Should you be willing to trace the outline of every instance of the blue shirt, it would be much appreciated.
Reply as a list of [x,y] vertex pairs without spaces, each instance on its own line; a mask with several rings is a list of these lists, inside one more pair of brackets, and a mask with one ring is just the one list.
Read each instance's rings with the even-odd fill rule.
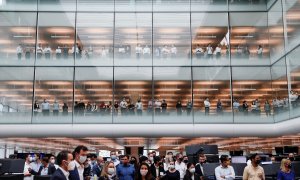
[[133,165],[129,164],[125,166],[123,165],[125,164],[119,164],[117,167],[117,175],[119,179],[120,180],[134,180],[135,169]]
[[280,170],[279,172],[278,170],[277,179],[278,180],[295,180],[295,173],[292,171],[289,172],[291,173],[286,173]]

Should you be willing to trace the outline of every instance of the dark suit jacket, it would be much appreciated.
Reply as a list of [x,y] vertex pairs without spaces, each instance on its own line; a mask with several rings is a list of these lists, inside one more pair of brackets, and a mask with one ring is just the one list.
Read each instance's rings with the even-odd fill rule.
[[54,173],[51,178],[51,180],[67,180],[65,176],[61,170],[59,169],[57,169]]
[[[48,167],[48,175],[50,175],[54,174],[54,173],[56,170],[55,166],[51,164],[49,164]],[[32,169],[31,174],[36,175],[41,175],[42,169],[43,171],[43,166],[40,167],[38,172],[36,172],[33,170]]]
[[69,171],[70,175],[69,176],[69,180],[80,180],[80,179],[77,167],[75,165],[75,169],[71,171]]
[[[192,175],[188,170],[187,170],[183,180],[192,180],[192,177],[191,179]],[[200,180],[201,179],[199,175],[195,173],[194,176],[194,180]]]
[[195,173],[199,175],[199,176],[203,176],[203,172],[201,171],[200,164],[197,164],[195,167]]
[[95,164],[92,169],[92,172],[94,176],[95,174],[99,177],[100,177],[102,169],[103,168],[98,166],[100,165],[96,164]]
[[159,174],[157,175],[156,173],[156,169],[154,164],[152,164],[150,168],[151,173],[153,177],[157,177],[158,176],[159,178],[160,175],[162,171],[163,173],[164,175],[165,173],[164,168],[161,166],[159,166]]

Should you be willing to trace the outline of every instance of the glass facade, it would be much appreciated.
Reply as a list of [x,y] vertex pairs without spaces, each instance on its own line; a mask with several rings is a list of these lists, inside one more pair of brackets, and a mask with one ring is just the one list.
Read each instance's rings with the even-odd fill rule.
[[300,2],[295,0],[145,0],[138,1],[128,0],[54,0],[1,0],[0,5],[0,87],[0,123],[61,123],[65,124],[74,123],[252,123],[273,123],[300,116],[298,93],[299,55],[299,17]]

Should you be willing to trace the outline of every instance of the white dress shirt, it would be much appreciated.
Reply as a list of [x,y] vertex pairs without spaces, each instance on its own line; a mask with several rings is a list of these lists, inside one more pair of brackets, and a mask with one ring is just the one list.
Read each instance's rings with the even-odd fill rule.
[[[31,165],[30,164],[30,163],[25,162],[24,169],[23,173],[26,174],[30,173],[29,172],[28,170],[29,168],[32,169]],[[23,180],[32,180],[32,176],[27,176],[23,178],[25,179]]]
[[187,168],[185,163],[181,162],[179,165],[179,162],[176,161],[175,164],[175,169],[179,171],[180,175],[180,179],[183,179],[185,175],[186,171]]
[[79,176],[80,180],[84,180],[83,174],[84,170],[84,166],[80,164],[75,160],[74,159],[75,165],[77,168],[77,169]]
[[[215,175],[217,180],[231,180],[235,179],[235,173],[233,167],[231,166],[226,167],[226,168],[221,165],[216,168],[215,169]],[[222,176],[226,177],[224,178],[220,177]]]
[[63,173],[67,180],[69,180],[69,173],[70,172],[66,171],[60,167],[57,168],[60,169]]
[[16,50],[16,52],[19,53],[17,54],[22,53],[22,51],[23,51],[21,46],[18,46]]
[[204,103],[205,107],[210,107],[210,102],[207,100],[205,100]]

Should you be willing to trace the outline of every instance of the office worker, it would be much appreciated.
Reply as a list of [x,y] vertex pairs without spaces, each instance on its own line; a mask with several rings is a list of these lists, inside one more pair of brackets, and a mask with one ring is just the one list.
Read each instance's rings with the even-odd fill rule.
[[62,50],[61,49],[59,45],[55,51],[56,53],[56,59],[61,59]]
[[261,159],[259,155],[258,154],[254,154],[250,156],[251,164],[245,167],[243,174],[243,180],[265,180],[265,177],[264,170],[259,164],[261,163]]
[[161,104],[162,114],[166,114],[167,112],[167,103],[165,99],[163,99]]
[[74,171],[75,165],[76,164],[72,163],[73,161],[73,156],[71,152],[67,151],[61,151],[57,156],[57,163],[59,166],[52,176],[51,179],[52,180],[69,180],[69,171]]
[[221,165],[215,168],[215,174],[216,180],[231,180],[235,179],[235,174],[234,170],[232,166],[230,166],[230,161],[228,156],[226,155],[221,155],[220,159],[221,163]]
[[184,176],[185,176],[186,170],[187,169],[186,165],[183,161],[183,155],[181,153],[177,153],[179,154],[176,154],[175,169],[179,171],[180,175],[180,179],[183,180]]
[[210,106],[211,106],[209,99],[210,98],[206,98],[204,101],[205,113],[205,115],[209,115]]
[[245,59],[249,59],[250,55],[250,51],[248,45],[246,45],[243,51],[243,52]]
[[138,98],[138,100],[135,105],[136,111],[137,111],[137,115],[140,116],[142,115],[143,105],[140,98],[139,100]]
[[154,156],[153,159],[153,163],[150,168],[152,176],[158,180],[159,179],[163,177],[165,173],[164,168],[162,165],[161,158],[158,156]]
[[26,45],[25,50],[25,59],[28,60],[30,59],[31,55],[31,49],[29,45]]
[[56,99],[53,104],[53,116],[58,116],[59,112],[59,108],[60,108],[59,104]]
[[143,50],[140,44],[138,44],[135,50],[136,52],[136,59],[140,59],[141,57],[141,53],[142,55]]
[[195,171],[195,165],[192,163],[187,163],[187,168],[186,173],[183,180],[201,180],[200,174],[199,176]]
[[111,161],[109,162],[108,162],[105,164],[101,173],[101,175],[99,179],[100,180],[118,180],[117,176],[116,175],[116,169],[114,164],[115,163]]
[[38,154],[34,154],[34,155],[31,160],[33,161],[30,163],[31,168],[32,168],[30,172],[30,173],[34,174],[34,172],[38,172],[40,168],[42,165],[40,158],[40,155]]
[[201,45],[197,45],[195,50],[195,54],[197,59],[201,59],[203,55],[204,51],[203,50],[200,46]]
[[49,161],[48,157],[44,157],[42,160],[42,164],[39,169],[38,172],[36,172],[32,170],[31,174],[36,175],[42,175],[40,176],[50,175],[54,174],[54,173],[56,170],[55,166],[49,163]]
[[218,45],[215,49],[215,51],[216,59],[220,59],[221,57],[221,46],[219,43]]
[[178,100],[176,104],[177,115],[182,115],[182,105],[181,100]]
[[291,161],[288,159],[282,159],[280,169],[277,174],[277,180],[295,180],[295,173],[292,169]]
[[48,59],[49,61],[51,53],[51,49],[49,45],[50,44],[47,44],[44,50],[45,58],[46,59]]
[[266,116],[270,116],[271,114],[271,106],[268,100],[267,99],[264,105],[264,109],[266,114]]
[[173,43],[170,50],[171,54],[171,57],[174,58],[176,57],[177,53],[177,49],[175,45]]
[[32,180],[31,174],[32,175],[30,172],[32,168],[30,164],[30,154],[25,154],[25,161],[23,175],[24,173],[24,180]]
[[248,115],[248,105],[246,101],[244,99],[243,103],[243,107],[242,105],[243,109],[244,115]]
[[149,45],[146,45],[143,50],[143,54],[145,58],[150,58],[151,51],[149,47],[147,46]]
[[93,176],[97,175],[95,176],[100,177],[101,173],[102,169],[103,171],[104,165],[104,160],[102,156],[99,156],[97,159],[97,163],[92,166],[92,172]]
[[84,169],[84,164],[87,158],[88,150],[88,148],[82,145],[78,145],[73,152],[73,156],[74,158],[73,162],[75,165],[75,166],[74,170],[70,171],[69,179],[72,180],[84,180],[84,175],[83,177]]
[[258,45],[257,51],[257,55],[260,60],[263,56],[263,49],[261,45]]
[[188,100],[188,101],[186,105],[186,109],[188,117],[191,113],[193,106],[192,102],[190,101],[192,100]]
[[166,172],[166,176],[165,174],[164,179],[169,180],[180,180],[180,173],[179,171],[175,169],[175,163],[176,162],[172,161],[170,163],[169,161],[169,166],[167,171]]
[[64,59],[68,59],[69,53],[69,47],[68,49],[67,45],[64,45],[62,52],[63,52],[63,57]]
[[43,44],[39,43],[37,48],[36,49],[37,55],[37,59],[41,59],[42,58],[43,50],[42,45]]
[[199,154],[199,158],[198,160],[199,160],[195,167],[195,172],[201,177],[205,176],[204,175],[203,166],[206,162],[206,156],[203,154]]
[[207,58],[210,59],[212,59],[213,55],[213,47],[212,49],[211,44],[207,44],[209,45],[206,47]]
[[22,45],[20,43],[16,49],[17,56],[18,60],[21,60],[23,51]]
[[164,46],[161,51],[162,55],[162,56],[164,59],[168,57],[169,52],[170,52],[167,45],[164,45]]

